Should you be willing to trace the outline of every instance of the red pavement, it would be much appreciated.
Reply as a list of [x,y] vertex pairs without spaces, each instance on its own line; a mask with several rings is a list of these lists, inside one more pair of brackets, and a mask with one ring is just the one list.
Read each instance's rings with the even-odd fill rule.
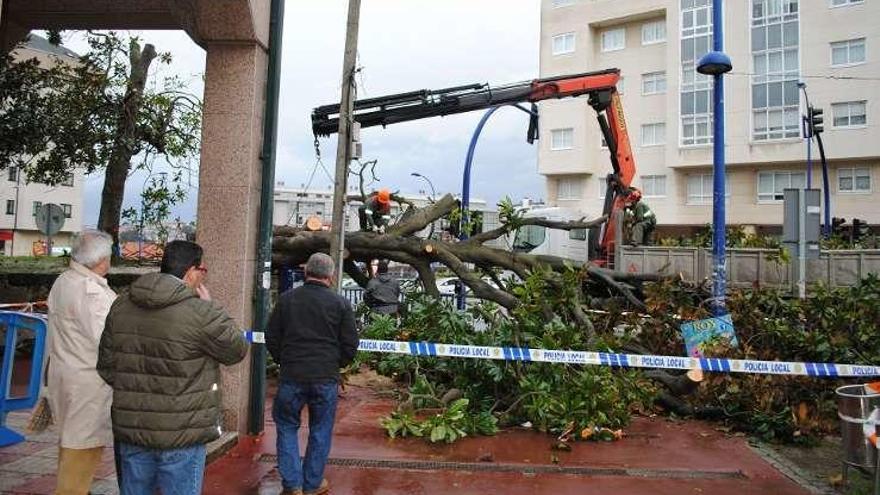
[[[330,465],[326,474],[334,494],[542,494],[607,493],[622,494],[723,494],[768,493],[783,495],[808,493],[778,472],[750,449],[743,438],[727,436],[712,429],[711,425],[699,422],[673,422],[663,418],[639,418],[627,429],[628,437],[619,442],[607,443],[578,442],[571,453],[550,451],[551,437],[540,433],[519,429],[503,432],[494,437],[467,438],[452,445],[430,445],[420,439],[388,439],[377,421],[394,406],[390,400],[377,397],[371,389],[350,386],[340,401]],[[204,494],[275,494],[280,492],[280,481],[271,455],[275,454],[275,427],[270,418],[270,404],[267,404],[266,431],[261,437],[243,437],[236,448],[207,468]],[[369,467],[351,466],[365,460]],[[436,462],[464,464],[429,465]],[[550,458],[558,456],[558,465]],[[300,435],[304,442],[307,431]]]

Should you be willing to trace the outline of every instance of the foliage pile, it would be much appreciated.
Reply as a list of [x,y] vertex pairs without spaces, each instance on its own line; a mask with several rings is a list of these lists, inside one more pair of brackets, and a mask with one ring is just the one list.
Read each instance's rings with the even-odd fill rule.
[[[863,364],[877,364],[880,360],[880,279],[873,276],[862,281],[859,286],[843,288],[812,287],[808,300],[793,299],[776,290],[741,290],[732,292],[727,301],[736,329],[739,347],[733,348],[719,346],[711,351],[713,356],[746,359]],[[705,382],[689,400],[693,405],[712,412],[735,428],[772,441],[803,442],[836,430],[838,425],[834,389],[847,381],[800,377],[707,373]],[[682,319],[695,319],[708,316],[693,292],[672,283],[653,284],[647,291],[648,308],[653,317],[642,321],[640,341],[654,352],[666,354],[680,354],[685,347],[678,329]]]
[[[381,374],[393,377],[405,386],[399,409],[382,423],[392,436],[423,436],[432,441],[450,442],[465,435],[493,433],[496,420],[501,427],[529,422],[537,429],[568,439],[581,432],[612,431],[627,426],[633,413],[650,410],[659,393],[649,372],[556,364],[420,357],[362,352],[361,358]],[[584,331],[562,305],[568,300],[564,288],[576,283],[573,279],[555,287],[539,275],[508,287],[523,303],[509,313],[485,304],[463,314],[441,302],[416,294],[409,297],[408,312],[399,325],[387,317],[376,317],[362,337],[376,339],[578,350],[611,350],[683,356],[685,350],[679,328],[682,321],[709,317],[706,293],[675,280],[646,285],[644,293],[649,315],[615,310],[590,313],[591,332]],[[872,276],[854,288],[813,287],[807,300],[791,299],[782,290],[734,290],[727,299],[739,342],[737,349],[719,344],[709,349],[709,356],[763,360],[878,364],[880,358],[880,279]],[[801,377],[707,373],[699,389],[682,399],[700,416],[722,421],[728,427],[774,441],[807,442],[837,429],[835,389],[847,381]],[[485,331],[473,331],[477,321],[484,322]]]
[[[359,357],[381,374],[393,377],[407,387],[397,411],[382,422],[391,436],[423,436],[433,442],[451,442],[465,435],[492,434],[501,426],[531,423],[535,429],[559,436],[564,443],[575,437],[577,432],[612,431],[628,426],[632,412],[645,410],[653,403],[655,391],[654,386],[637,371],[557,364],[512,362],[475,359],[452,359],[363,352]],[[552,318],[545,318],[546,308],[562,304],[566,297],[550,287],[542,276],[533,276],[510,289],[524,303],[510,313],[501,312],[496,306],[481,305],[466,313],[458,312],[449,304],[418,294],[411,295],[405,317],[399,326],[390,318],[377,316],[363,333],[364,338],[452,343],[485,346],[505,346],[581,350],[610,349],[606,342],[588,343],[588,335],[558,307]],[[473,331],[477,319],[486,322],[485,331]],[[604,435],[595,435],[593,439],[611,439]]]

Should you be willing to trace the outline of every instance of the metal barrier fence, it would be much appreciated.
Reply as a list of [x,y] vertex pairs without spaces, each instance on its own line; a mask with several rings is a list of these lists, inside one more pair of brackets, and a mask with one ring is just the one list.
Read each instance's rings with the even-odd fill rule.
[[[709,248],[681,247],[644,246],[640,247],[624,247],[620,250],[618,267],[621,271],[655,273],[681,273],[687,281],[699,281],[711,277],[712,267],[712,254]],[[728,283],[729,287],[751,287],[756,284],[767,287],[790,287],[792,283],[792,262],[786,262],[780,259],[778,250],[734,248],[727,250]],[[839,287],[855,285],[870,274],[880,275],[880,250],[836,250],[821,252],[819,260],[807,260],[807,283],[821,282],[826,285]]]
[[[356,306],[363,302],[364,298],[364,289],[359,287],[355,288],[349,288],[343,289],[343,296],[354,306]],[[453,294],[441,294],[441,300],[449,304],[455,304],[456,296]],[[405,293],[401,293],[401,302],[405,302]],[[475,299],[471,297],[466,299],[466,303]]]

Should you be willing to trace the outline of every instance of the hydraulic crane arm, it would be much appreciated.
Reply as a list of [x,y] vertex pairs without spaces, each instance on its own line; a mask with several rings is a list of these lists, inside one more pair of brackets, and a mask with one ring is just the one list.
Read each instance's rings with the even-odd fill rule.
[[[608,175],[608,187],[603,212],[608,218],[600,239],[602,250],[607,254],[613,252],[615,213],[625,207],[624,197],[635,175],[635,166],[620,97],[615,87],[621,76],[618,68],[601,71],[539,79],[492,88],[489,84],[474,84],[435,90],[423,90],[355,101],[353,118],[363,128],[480,110],[502,105],[588,95],[588,103],[596,111],[599,125],[609,149],[613,172]],[[312,126],[315,136],[326,136],[338,131],[339,103],[315,108],[312,114]],[[531,122],[529,140],[536,138],[537,124]]]

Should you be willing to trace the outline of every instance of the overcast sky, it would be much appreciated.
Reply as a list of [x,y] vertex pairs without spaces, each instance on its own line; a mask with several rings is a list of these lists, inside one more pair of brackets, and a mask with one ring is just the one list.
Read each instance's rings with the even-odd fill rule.
[[[538,74],[539,26],[540,0],[446,0],[439,2],[404,0],[362,0],[359,46],[359,99],[420,89],[433,89],[479,82],[502,84],[535,78]],[[339,101],[347,1],[338,0],[286,2],[281,85],[279,139],[276,179],[293,188],[306,183],[316,163],[309,117],[313,107]],[[482,112],[464,114],[362,130],[363,159],[377,159],[381,185],[413,194],[427,188],[424,182],[409,175],[416,171],[430,178],[439,193],[460,191],[463,164],[470,138]],[[513,108],[497,111],[484,130],[475,155],[471,195],[493,203],[508,195],[515,199],[543,196],[544,181],[537,173],[537,149],[526,143],[527,116]],[[204,51],[181,32],[132,32],[175,56],[171,71],[192,79],[192,91],[201,95],[202,85],[195,75],[204,72]],[[85,190],[86,225],[96,223],[103,177],[88,177]],[[334,167],[336,136],[320,139],[325,165],[331,174]],[[143,177],[132,177],[126,191],[126,204],[137,204]],[[185,220],[195,216],[195,182],[190,199],[175,212]],[[321,168],[317,169],[311,187],[328,189],[332,182]],[[70,36],[65,43],[71,48],[82,52],[82,43]]]

